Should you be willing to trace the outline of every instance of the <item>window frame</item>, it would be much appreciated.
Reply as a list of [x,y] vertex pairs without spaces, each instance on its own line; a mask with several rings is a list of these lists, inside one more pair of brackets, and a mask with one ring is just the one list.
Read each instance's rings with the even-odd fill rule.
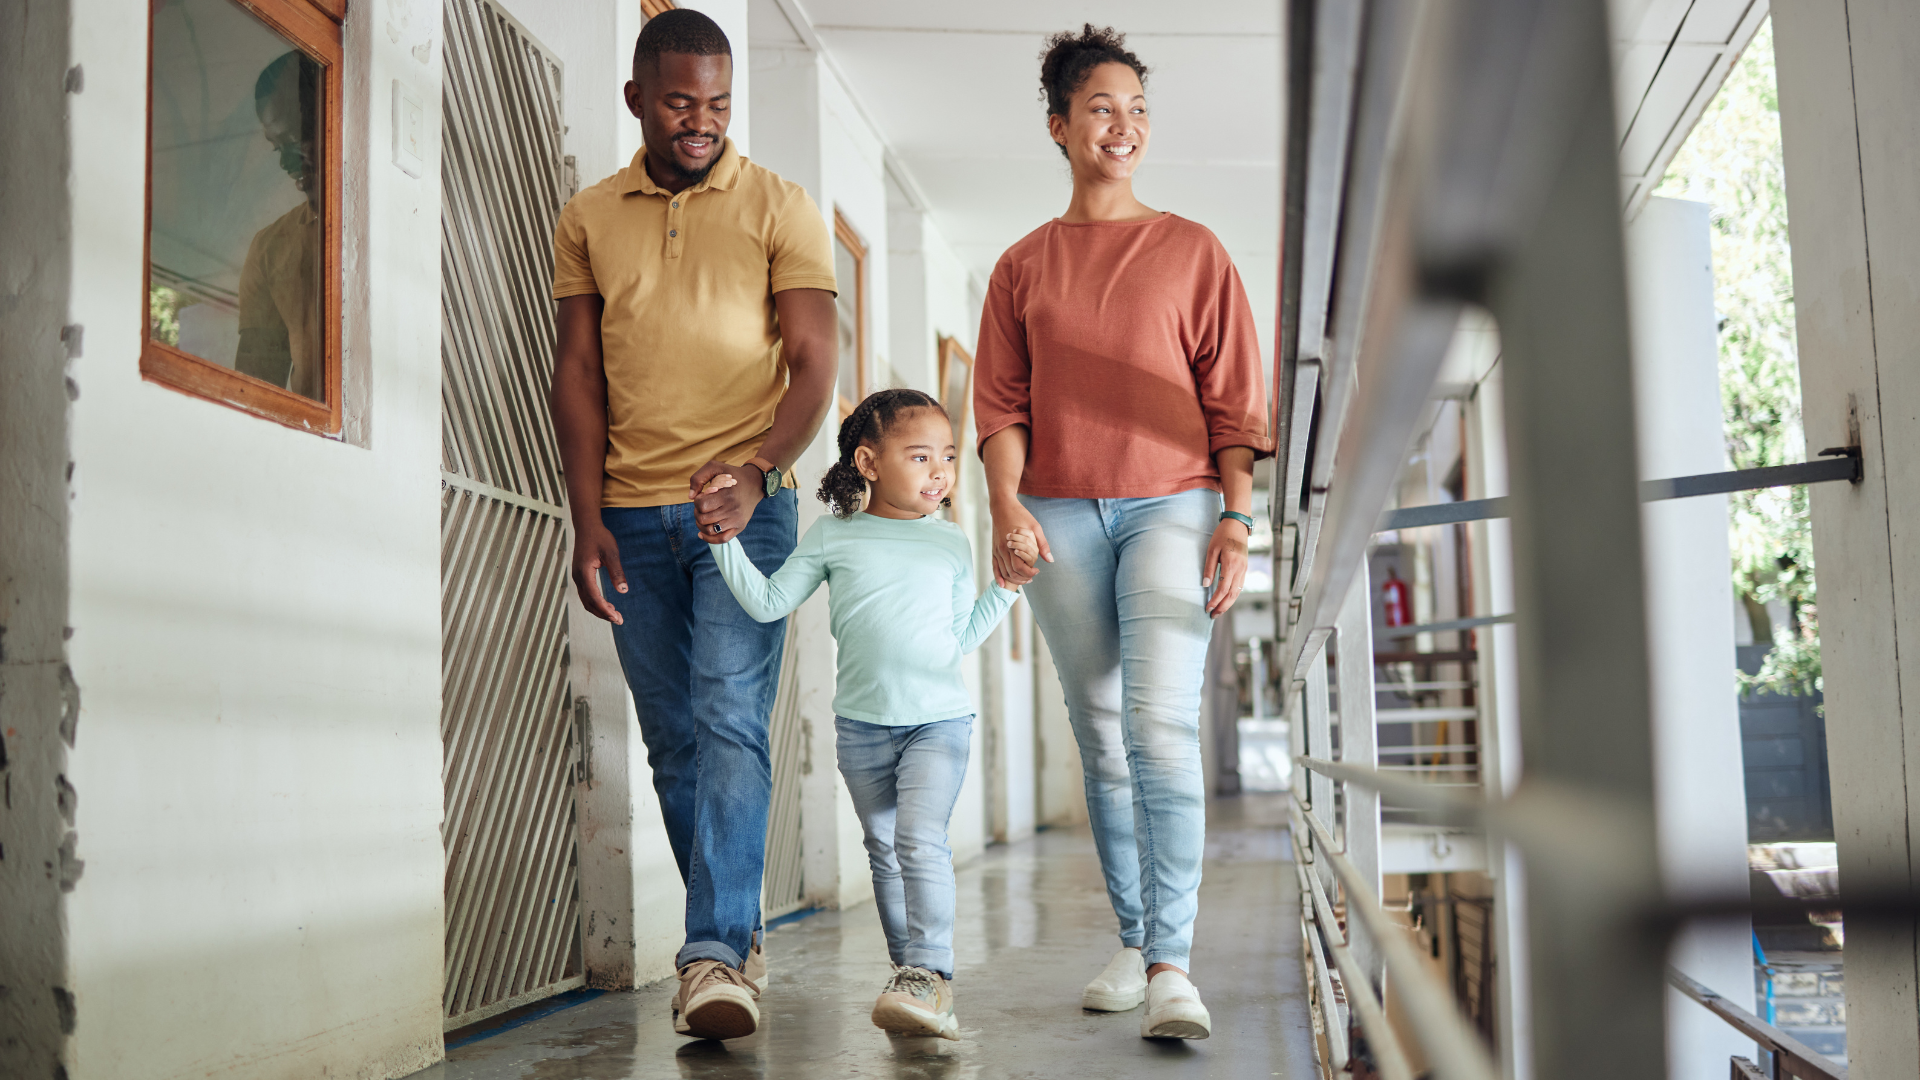
[[150,6],[148,19],[143,251],[141,306],[142,342],[139,367],[143,379],[173,390],[300,429],[333,436],[342,431],[342,175],[343,45],[340,21],[344,16],[347,0],[226,0],[258,18],[321,66],[320,160],[323,168],[322,215],[322,268],[323,399],[317,401],[153,339],[150,304],[152,292],[153,114],[153,14]]
[[868,247],[837,205],[834,210],[834,233],[836,241],[845,245],[851,255],[855,270],[854,293],[855,340],[855,398],[851,402],[844,396],[839,397],[839,416],[843,421],[868,394],[868,373],[866,301],[866,286]]

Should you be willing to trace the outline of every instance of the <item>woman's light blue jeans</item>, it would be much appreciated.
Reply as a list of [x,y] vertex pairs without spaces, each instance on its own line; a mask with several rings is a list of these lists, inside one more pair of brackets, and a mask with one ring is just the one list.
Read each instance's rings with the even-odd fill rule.
[[1043,530],[1055,561],[1042,564],[1026,590],[1063,685],[1070,721],[1079,746],[1092,829],[1123,945],[1142,947],[1144,960],[1188,970],[1205,843],[1205,791],[1198,726],[1207,649],[1212,629],[1201,565],[1221,510],[1221,496],[1208,488],[1163,497],[1090,500],[1020,496]]
[[836,717],[836,752],[838,764],[863,829],[879,916],[894,964],[921,967],[952,979],[954,964],[952,945],[957,890],[948,833],[949,818],[957,801],[969,758],[972,716],[909,726],[885,726]]

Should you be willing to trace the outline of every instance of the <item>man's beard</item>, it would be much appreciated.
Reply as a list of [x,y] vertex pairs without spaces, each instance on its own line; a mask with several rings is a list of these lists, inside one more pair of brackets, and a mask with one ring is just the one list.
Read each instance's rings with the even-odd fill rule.
[[[671,151],[672,145],[686,136],[680,136],[670,141],[665,163],[677,180],[687,186],[695,186],[705,179],[717,163],[720,153],[712,153],[704,166],[696,170],[687,170]],[[718,150],[722,142],[721,137],[712,135],[695,136],[709,139]]]

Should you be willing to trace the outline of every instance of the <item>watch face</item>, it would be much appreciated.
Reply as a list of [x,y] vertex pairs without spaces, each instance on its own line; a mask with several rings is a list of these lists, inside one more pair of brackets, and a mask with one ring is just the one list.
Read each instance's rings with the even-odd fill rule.
[[766,471],[764,479],[764,489],[766,497],[771,497],[777,494],[781,488],[783,477],[781,470],[776,466]]

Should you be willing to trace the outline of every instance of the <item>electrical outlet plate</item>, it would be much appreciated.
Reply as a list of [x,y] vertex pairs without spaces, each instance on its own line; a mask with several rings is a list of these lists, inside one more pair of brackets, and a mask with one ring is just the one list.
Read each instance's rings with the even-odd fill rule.
[[411,177],[420,178],[423,173],[425,126],[425,111],[420,91],[397,79],[393,82],[393,163]]

